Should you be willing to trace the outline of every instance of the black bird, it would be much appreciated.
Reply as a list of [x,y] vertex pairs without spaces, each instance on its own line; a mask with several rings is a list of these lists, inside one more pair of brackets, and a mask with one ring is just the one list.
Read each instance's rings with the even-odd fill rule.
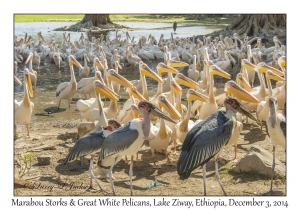
[[[206,164],[210,159],[215,158],[215,170],[216,176],[224,194],[227,195],[222,185],[218,172],[218,164],[217,159],[218,155],[224,146],[228,143],[234,127],[235,117],[235,113],[238,112],[247,116],[255,121],[257,121],[251,113],[237,101],[234,97],[229,96],[224,100],[224,105],[226,109],[226,112],[219,110],[214,113],[196,125],[190,130],[185,139],[183,144],[182,149],[177,165],[177,171],[181,179],[183,180],[188,178],[193,170],[200,166],[203,166],[203,173],[204,195],[206,195]],[[233,86],[227,90],[227,91],[234,95],[238,95],[241,100],[248,100],[254,97],[242,88],[238,89]]]

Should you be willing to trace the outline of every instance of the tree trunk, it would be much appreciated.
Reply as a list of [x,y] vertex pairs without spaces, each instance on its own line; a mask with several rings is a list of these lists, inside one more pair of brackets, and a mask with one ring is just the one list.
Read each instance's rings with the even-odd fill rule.
[[268,36],[273,36],[277,34],[281,34],[286,28],[286,15],[284,14],[257,14],[253,15],[241,15],[239,19],[238,19],[233,23],[225,28],[224,30],[233,31],[239,34],[239,35],[246,34],[248,35],[246,36],[257,36],[261,35]]
[[106,25],[108,23],[112,23],[112,22],[109,17],[109,14],[86,14],[83,19],[82,19],[80,23],[83,24],[90,21],[92,22],[92,25],[97,27],[101,25]]

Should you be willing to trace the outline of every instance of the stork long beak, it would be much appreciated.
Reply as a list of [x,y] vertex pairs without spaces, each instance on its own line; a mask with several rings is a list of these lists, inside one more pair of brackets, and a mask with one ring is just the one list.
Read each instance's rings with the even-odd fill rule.
[[242,84],[245,90],[250,91],[251,91],[251,87],[247,80],[246,80],[242,74],[243,73],[239,73],[237,76],[237,80]]
[[266,64],[267,63],[262,62],[260,63],[259,63],[257,67],[260,72],[262,73],[266,73],[267,70],[271,70],[274,74],[276,74],[280,76],[285,76],[284,72],[283,72],[280,70]]
[[252,115],[252,113],[241,104],[239,102],[239,104],[235,109],[240,113],[243,115],[244,115],[248,117],[256,122],[258,122],[256,118]]
[[237,98],[241,100],[256,103],[260,102],[259,101],[257,98],[252,95],[247,91],[236,84],[234,81],[231,80],[226,83],[225,87],[227,91],[227,94],[232,95],[233,95]]
[[22,82],[15,76],[14,77],[14,81],[21,86],[22,86]]
[[79,62],[77,61],[73,55],[70,55],[69,58],[69,64],[70,66],[74,65],[81,69],[83,68]]
[[223,77],[227,79],[231,79],[231,75],[224,71],[222,69],[215,65],[212,65],[210,68],[210,74],[213,75],[217,75]]
[[107,98],[109,98],[113,100],[117,100],[118,101],[120,97],[120,96],[110,89],[108,87],[98,80],[95,80],[94,82],[94,86],[96,95],[97,95],[101,94]]
[[164,113],[157,107],[153,104],[146,100],[143,101],[145,102],[149,105],[147,106],[151,109],[148,109],[148,112],[153,114],[153,115],[166,120],[172,122],[176,124],[177,122],[175,121],[170,117]]
[[246,59],[242,59],[242,60],[241,64],[243,68],[249,69],[255,71],[256,67],[255,65],[251,63]]
[[187,77],[180,73],[179,73],[175,76],[175,80],[179,85],[183,85],[193,89],[199,89],[199,84],[197,83],[193,80]]
[[162,107],[169,113],[172,118],[177,120],[181,120],[181,116],[180,114],[172,104],[165,98],[162,100],[158,100],[158,103],[160,108]]
[[29,73],[28,69],[25,69],[25,78],[24,79],[28,88],[29,92],[29,94],[32,98],[33,97],[33,93],[32,84]]
[[168,66],[173,67],[171,68],[182,67],[189,66],[189,64],[184,62],[179,61],[170,59],[168,62]]
[[173,68],[168,66],[161,62],[161,64],[160,62],[157,66],[157,69],[158,75],[162,75],[163,71],[164,72],[175,74],[178,74],[179,72],[179,71]]
[[116,72],[115,70],[111,69],[107,71],[107,77],[110,82],[111,80],[116,82],[125,87],[130,88],[134,85],[125,78]]
[[144,63],[140,63],[140,71],[142,76],[145,76],[146,75],[157,81],[157,82],[164,83],[164,82],[160,76],[152,70]]
[[189,88],[187,95],[187,99],[189,104],[190,103],[194,100],[199,100],[203,102],[208,102],[208,100],[209,98],[205,95],[195,91],[196,90],[190,89]]
[[26,60],[25,64],[27,64],[33,57],[33,53],[30,53]]

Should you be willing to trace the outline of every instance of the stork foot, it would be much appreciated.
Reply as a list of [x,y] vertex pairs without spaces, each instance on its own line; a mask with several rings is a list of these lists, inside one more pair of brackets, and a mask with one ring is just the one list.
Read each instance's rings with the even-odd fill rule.
[[273,195],[273,191],[271,189],[270,191],[263,194],[263,195],[268,196],[272,196]]

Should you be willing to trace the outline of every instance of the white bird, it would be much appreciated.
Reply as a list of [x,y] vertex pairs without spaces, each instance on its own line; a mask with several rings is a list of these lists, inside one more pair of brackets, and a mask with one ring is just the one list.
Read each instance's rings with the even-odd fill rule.
[[[95,72],[95,76],[93,77],[84,78],[80,79],[78,83],[77,84],[77,92],[81,94],[84,94],[85,98],[87,98],[86,95],[88,93],[91,98],[91,94],[94,90],[93,83],[94,80],[100,79],[101,75],[101,74],[100,70],[99,72],[97,67],[101,67],[102,68],[103,66],[100,62],[98,58],[94,58],[94,64]],[[106,82],[105,84],[107,85]],[[103,79],[104,81],[104,78]]]
[[61,100],[63,99],[67,99],[69,103],[69,109],[72,97],[75,95],[77,88],[77,84],[74,72],[73,65],[75,65],[79,68],[82,68],[81,64],[77,61],[73,55],[70,55],[69,58],[69,64],[70,68],[71,78],[70,82],[64,82],[58,85],[57,89],[56,90],[56,96],[59,101],[58,104],[58,108],[59,110]]
[[16,137],[17,130],[16,126],[17,122],[26,122],[27,136],[31,136],[29,134],[29,125],[31,116],[34,106],[33,102],[30,101],[30,95],[32,98],[33,94],[33,93],[31,81],[29,74],[29,70],[26,68],[25,67],[24,74],[24,96],[23,100],[20,101],[14,100],[14,134]]

